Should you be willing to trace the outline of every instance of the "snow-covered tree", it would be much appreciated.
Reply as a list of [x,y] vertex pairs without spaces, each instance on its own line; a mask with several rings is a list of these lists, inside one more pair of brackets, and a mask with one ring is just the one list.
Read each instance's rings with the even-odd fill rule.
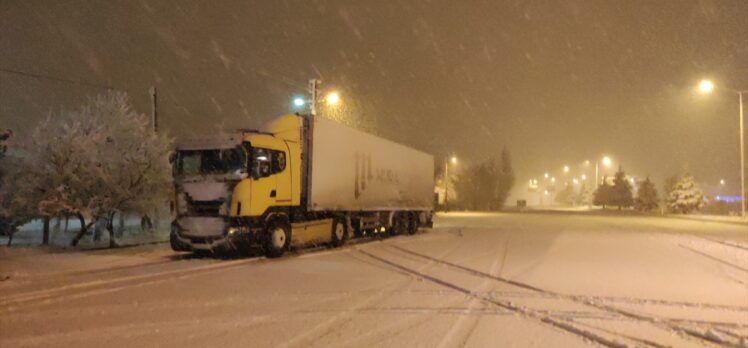
[[556,202],[562,205],[573,205],[575,196],[574,191],[572,185],[566,184],[563,189],[556,194],[555,199]]
[[630,182],[626,180],[626,176],[621,166],[619,166],[619,170],[615,173],[609,204],[618,206],[619,210],[624,207],[630,207],[634,204],[633,199],[632,188]]
[[[163,134],[154,134],[149,125],[147,117],[133,111],[126,94],[122,92],[110,92],[92,98],[78,111],[52,117],[41,123],[34,132],[29,150],[31,160],[33,164],[29,170],[34,176],[45,178],[39,189],[42,193],[38,206],[41,216],[77,215],[81,222],[81,230],[71,243],[75,246],[89,227],[100,219],[107,220],[111,246],[115,245],[111,221],[116,211],[128,210],[145,214],[155,206],[165,201],[170,187],[171,171],[168,159],[171,147],[171,139]],[[84,216],[91,218],[86,225]]]
[[604,177],[602,182],[595,191],[593,197],[593,205],[602,206],[604,210],[607,205],[611,205],[612,193],[612,188],[614,187],[609,184],[607,178]]
[[647,177],[646,180],[640,183],[637,196],[635,200],[635,208],[637,211],[646,212],[656,209],[658,206],[658,200],[659,200],[657,191],[653,182],[650,181],[649,177]]
[[669,209],[668,201],[670,193],[674,190],[675,186],[680,179],[680,175],[676,174],[669,176],[664,180],[663,185],[663,194],[661,203],[663,207]]
[[13,236],[19,227],[38,216],[38,202],[40,198],[40,193],[37,188],[38,178],[33,177],[28,175],[24,170],[26,162],[23,158],[10,156],[0,159],[0,167],[4,174],[0,179],[0,233],[8,236],[8,247],[12,244]]
[[693,176],[686,174],[679,178],[672,190],[668,195],[667,201],[668,207],[670,210],[686,214],[692,211],[700,209],[705,205],[703,194]]
[[583,181],[579,190],[577,194],[575,195],[574,200],[575,204],[580,205],[592,205],[594,196],[594,189],[588,186],[586,181]]

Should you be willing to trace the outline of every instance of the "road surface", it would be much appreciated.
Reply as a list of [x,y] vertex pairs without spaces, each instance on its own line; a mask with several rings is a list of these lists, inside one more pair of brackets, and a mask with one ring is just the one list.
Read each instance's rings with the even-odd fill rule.
[[659,218],[594,216],[578,214],[499,214],[457,213],[439,216],[435,228],[410,236],[360,242],[338,249],[324,249],[295,253],[279,259],[247,258],[224,260],[172,253],[165,244],[109,251],[73,252],[33,249],[0,249],[0,332],[0,347],[135,347],[144,346],[301,347],[356,346],[459,347],[506,346],[529,347],[627,346],[666,347],[741,346],[748,342],[748,227],[744,225]]

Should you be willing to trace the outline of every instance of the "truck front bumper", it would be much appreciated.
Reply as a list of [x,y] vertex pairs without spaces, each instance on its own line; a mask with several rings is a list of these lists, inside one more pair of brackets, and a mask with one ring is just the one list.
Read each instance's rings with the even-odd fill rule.
[[230,227],[226,220],[222,218],[210,217],[184,217],[176,220],[172,223],[171,235],[170,237],[172,249],[176,251],[192,251],[201,250],[214,252],[219,250],[232,249],[236,249],[239,247],[251,247],[259,245],[259,228],[241,227]]

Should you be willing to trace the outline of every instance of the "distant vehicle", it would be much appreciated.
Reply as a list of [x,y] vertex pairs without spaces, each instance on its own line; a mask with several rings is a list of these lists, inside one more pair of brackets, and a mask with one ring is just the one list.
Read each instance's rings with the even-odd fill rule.
[[431,155],[366,133],[318,116],[291,115],[279,116],[260,131],[243,131],[237,135],[179,145],[173,160],[176,197],[173,206],[176,217],[172,224],[171,245],[175,251],[220,251],[228,249],[245,250],[258,247],[270,257],[281,256],[288,248],[328,243],[333,246],[341,246],[351,235],[358,237],[379,233],[396,234],[413,234],[421,227],[432,227],[434,161]]

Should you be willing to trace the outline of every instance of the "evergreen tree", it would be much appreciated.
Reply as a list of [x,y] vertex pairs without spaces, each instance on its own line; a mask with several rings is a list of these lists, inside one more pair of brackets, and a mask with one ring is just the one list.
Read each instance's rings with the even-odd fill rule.
[[587,182],[583,181],[578,193],[575,197],[575,204],[580,205],[592,205],[594,197],[594,190],[592,187],[588,187]]
[[565,205],[573,205],[575,197],[574,191],[572,185],[566,184],[564,188],[560,191],[559,191],[555,197],[555,201],[560,204]]
[[626,178],[625,173],[620,165],[618,170],[615,174],[613,188],[612,186],[610,205],[617,205],[619,210],[624,207],[630,207],[634,204],[633,199],[632,188],[630,182]]
[[602,184],[598,186],[593,195],[593,205],[602,206],[604,210],[607,205],[611,205],[612,186],[608,184],[606,177],[603,177]]
[[501,159],[497,173],[497,181],[495,191],[495,195],[492,206],[493,209],[501,209],[504,205],[511,189],[515,182],[515,178],[511,161],[511,157],[509,152],[506,147],[502,149]]
[[637,211],[646,212],[656,209],[658,206],[658,196],[657,191],[654,184],[650,180],[648,176],[645,181],[641,183],[639,187],[638,194],[635,200],[635,207]]
[[[454,178],[449,185],[455,189],[450,189],[450,207],[454,207],[456,206],[463,209],[474,210],[475,208],[475,198],[477,190],[477,185],[475,171],[477,170],[477,166],[473,165],[468,165],[466,164]],[[456,197],[454,197],[453,192],[456,192]]]
[[702,208],[704,204],[704,199],[703,194],[693,176],[687,174],[680,177],[680,178],[668,196],[667,200],[668,208],[674,211],[686,214],[692,211]]

